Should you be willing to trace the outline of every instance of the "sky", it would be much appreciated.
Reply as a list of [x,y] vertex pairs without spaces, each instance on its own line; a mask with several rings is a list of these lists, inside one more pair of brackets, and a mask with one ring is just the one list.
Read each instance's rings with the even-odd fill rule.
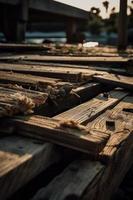
[[[105,9],[102,4],[102,2],[105,0],[56,0],[56,1],[67,4],[71,5],[75,7],[76,7],[89,11],[92,6],[97,7],[101,9],[101,14],[103,18],[109,17],[109,14],[112,8],[115,6],[116,7],[116,11],[119,11],[119,0],[109,0],[109,11],[107,14],[105,10]],[[128,1],[130,5],[131,0],[128,0]]]

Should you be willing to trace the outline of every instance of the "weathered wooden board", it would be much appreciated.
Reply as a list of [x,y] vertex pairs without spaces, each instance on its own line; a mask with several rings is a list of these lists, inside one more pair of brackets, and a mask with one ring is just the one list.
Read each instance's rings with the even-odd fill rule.
[[110,138],[101,154],[102,159],[106,161],[107,159],[107,161],[113,158],[116,151],[118,151],[121,146],[122,143],[126,142],[127,139],[132,135],[133,129],[133,97],[131,96],[127,96],[117,105],[112,109],[107,111],[92,122],[88,123],[87,126],[90,129],[92,129],[96,131],[102,132],[110,134]]
[[[88,198],[92,200],[107,200],[111,199],[112,194],[117,190],[123,178],[133,162],[132,158],[133,146],[133,133],[132,135],[133,127],[133,112],[132,114],[133,106],[133,97],[128,96],[123,100],[115,107],[111,110],[100,116],[93,122],[89,122],[88,127],[90,128],[94,127],[97,132],[98,130],[100,135],[104,131],[111,132],[111,136],[101,154],[105,156],[111,156],[110,162],[105,166],[101,169],[101,162],[95,162],[90,160],[86,160],[81,155],[80,159],[75,161],[69,166],[46,187],[41,189],[34,197],[33,200],[40,199],[58,200],[75,199],[80,199],[87,200]],[[110,112],[111,121],[113,117],[116,122],[116,130],[111,130],[106,128],[106,125],[110,125],[110,123],[106,123],[107,117]],[[97,173],[94,172],[96,168]],[[92,166],[88,169],[88,166]]]
[[41,51],[46,51],[51,49],[51,48],[43,44],[15,44],[11,43],[5,44],[7,43],[3,44],[5,43],[0,43],[0,52],[17,52],[15,53],[22,52],[27,52],[29,51],[33,53],[34,52],[39,51],[43,52]]
[[[127,97],[114,108],[111,112],[105,114],[109,117],[113,119],[111,120],[115,120],[115,125],[116,129],[112,133],[110,138],[101,154],[105,162],[105,158],[110,158],[108,165],[99,180],[93,180],[91,185],[89,187],[85,194],[83,199],[87,199],[88,195],[91,199],[95,199],[97,198],[100,200],[104,200],[111,199],[112,194],[116,191],[123,179],[125,175],[131,166],[133,162],[132,158],[133,148],[133,97],[129,96],[131,97]],[[105,124],[105,116],[104,118],[100,117],[99,123],[99,127],[101,127],[101,131],[102,130],[106,129]],[[97,130],[97,124],[95,127],[96,127]]]
[[104,166],[98,162],[91,162],[88,160],[77,160],[72,163],[58,176],[45,188],[41,188],[33,198],[32,200],[39,200],[44,199],[55,200],[76,199],[80,199],[86,188],[87,189],[88,187],[92,181],[102,174],[104,170]]
[[82,124],[86,124],[88,122],[93,120],[94,119],[106,110],[110,108],[115,106],[121,100],[127,95],[127,93],[119,90],[109,92],[104,94],[108,96],[107,97],[102,94],[101,94],[94,98],[86,102],[65,112],[55,116],[54,118],[56,119],[65,120],[73,120],[78,123]]
[[[32,87],[37,88],[42,88],[42,90],[44,86],[44,89],[47,88],[48,84],[50,86],[55,86],[63,84],[60,80],[60,79],[49,78],[47,77],[34,76],[29,74],[25,74],[10,72],[0,71],[0,81],[1,83],[16,84],[24,86]],[[70,84],[68,83],[63,83],[66,84]]]
[[43,63],[39,64],[37,64],[34,62],[35,63],[23,64],[25,63],[18,64],[20,63],[15,64],[17,63],[0,63],[0,70],[5,71],[12,71],[22,73],[30,74],[40,76],[44,76],[48,77],[57,78],[69,81],[75,81],[75,82],[87,80],[91,79],[91,76],[97,74],[103,74],[107,72],[99,72],[92,69],[83,68],[68,66],[64,66],[56,65],[58,66],[52,65],[54,66],[43,65]]
[[[30,61],[18,61],[17,63],[15,62],[0,62],[0,70],[3,71],[12,71],[22,73],[29,73],[35,75],[41,76],[45,75],[44,76],[48,75],[46,72],[48,71],[43,71],[43,69],[47,69],[49,66],[49,69],[53,68],[55,72],[60,69],[61,71],[61,67],[63,68],[62,71],[64,72],[69,72],[69,76],[72,78],[69,80],[80,80],[81,78],[80,74],[79,76],[78,74],[76,79],[76,72],[79,73],[87,74],[95,71],[95,73],[99,73],[98,74],[107,72],[110,73],[122,75],[132,76],[133,75],[133,71],[131,66],[124,66],[122,67],[118,65],[115,66],[113,65],[110,66],[106,65],[101,66],[97,65],[85,65],[77,65],[71,64],[49,63],[37,62],[37,63]],[[65,77],[67,78],[66,73],[64,77],[60,77],[59,73],[61,73],[62,72],[58,72],[56,77],[66,80]],[[54,72],[53,76],[53,78],[55,74]],[[74,76],[74,72],[75,74],[75,79]],[[52,74],[49,75],[52,76]]]
[[6,119],[6,122],[12,125],[18,134],[23,134],[21,135],[27,136],[38,139],[43,139],[41,140],[47,141],[74,149],[79,150],[83,152],[95,154],[97,154],[102,150],[106,143],[109,137],[109,134],[104,133],[99,135],[95,132],[88,132],[84,127],[74,123],[61,121],[56,119],[43,117],[39,116],[32,116],[30,117],[22,117],[14,119]]
[[86,83],[88,84],[84,84],[72,90],[69,94],[70,95],[65,96],[65,98],[64,98],[59,99],[58,97],[56,102],[51,102],[47,107],[46,103],[44,107],[43,105],[43,108],[40,108],[43,113],[48,116],[52,116],[52,117],[62,112],[67,110],[68,109],[72,108],[72,107],[80,104],[94,97],[100,93],[106,91],[110,89],[111,88],[105,87],[104,87],[98,83]]
[[95,81],[98,81],[105,84],[113,85],[117,87],[121,87],[126,89],[129,90],[133,91],[133,77],[128,77],[119,75],[109,74],[106,74],[102,75],[94,75],[93,77]]
[[57,154],[57,152],[52,144],[39,142],[38,140],[35,140],[19,136],[12,136],[14,135],[6,137],[0,138],[0,199],[3,200],[7,199],[10,196],[21,187],[44,170],[56,162],[59,161],[60,157],[59,151]]
[[114,65],[118,64],[120,65],[131,64],[131,59],[127,58],[119,57],[87,57],[69,56],[54,56],[36,55],[26,55],[23,54],[19,55],[12,55],[2,56],[0,59],[1,61],[12,60],[17,60],[15,61],[22,59],[20,60],[33,61],[37,61],[50,62],[59,63],[82,64],[84,65],[89,64],[103,64],[101,65],[109,64]]
[[23,94],[31,98],[32,99],[36,99],[37,96],[37,98],[41,97],[39,98],[47,97],[47,94],[42,92],[37,91],[29,89],[26,89],[22,87],[17,85],[7,84],[0,84],[0,91],[1,93],[10,94],[14,94],[15,92],[18,93],[16,92],[21,92],[21,94]]
[[[34,160],[37,164],[37,167],[41,170],[37,172],[39,173],[42,169],[43,171],[45,169],[45,165],[49,164],[47,163],[47,159],[43,167],[41,162],[41,166],[38,161],[40,157],[41,158],[43,163],[43,157],[41,156],[41,152],[43,156],[44,155],[44,151],[43,147],[40,147],[40,153],[39,155],[35,154],[37,155],[35,156],[31,156],[29,163],[30,161],[31,163],[30,171],[27,169],[29,165],[25,164],[28,162],[26,161],[24,161],[22,165],[22,169],[21,171],[21,166],[17,166],[17,168],[15,167],[11,169],[11,173],[9,170],[9,177],[7,172],[5,175],[3,181],[5,181],[5,184],[3,185],[3,189],[1,186],[1,198],[5,199],[6,197],[11,195],[14,192],[20,187],[22,187],[29,179],[30,181],[30,177],[28,176],[32,176],[31,179],[32,178],[38,174],[33,170],[31,170],[31,169],[35,168],[36,170],[36,164],[33,168],[34,162]],[[91,96],[97,94],[100,88],[99,84],[88,84],[85,86],[79,87],[79,88],[75,90],[80,93],[78,94],[81,94],[81,99],[80,99],[82,102],[82,93],[84,93],[84,95],[87,91],[87,97],[89,94],[90,98]],[[15,174],[15,178],[14,176],[10,176],[12,177],[12,182],[13,186],[12,185],[11,191],[9,186],[6,182],[8,182],[4,180],[9,178],[10,174],[10,173]],[[54,155],[49,157],[49,155],[45,154],[46,159],[48,158],[51,159],[51,162],[54,162],[53,157]],[[12,128],[8,127],[10,128],[6,131],[6,135],[8,132],[8,134],[12,132]],[[37,148],[33,147],[34,151],[37,151]],[[28,173],[25,173],[23,176],[23,170],[24,170]],[[23,90],[28,92],[30,90],[22,89],[23,92]],[[36,162],[36,157],[37,156],[40,156],[38,157],[37,158],[38,159]],[[20,177],[19,173],[21,174],[22,178]],[[14,145],[14,150],[15,148],[15,144],[11,144]],[[49,146],[50,150],[52,145]],[[7,146],[11,146],[9,144],[9,142]],[[25,177],[25,176],[27,176],[27,180]],[[26,147],[26,144],[23,145]],[[9,181],[9,184],[10,184],[11,181]],[[91,92],[92,90],[93,92],[93,93]],[[23,138],[22,142],[24,140]],[[76,98],[75,95],[74,97]],[[80,102],[79,99],[78,101]],[[10,190],[9,192],[7,191]],[[30,145],[29,143],[28,145]],[[42,168],[44,167],[44,169]],[[17,174],[16,172],[17,170]],[[24,176],[24,180],[23,177]],[[18,183],[19,181],[19,185]],[[20,91],[20,88],[19,89]],[[7,124],[6,125],[7,127]],[[37,141],[36,142],[37,144]],[[17,143],[18,145],[18,142]]]
[[[4,88],[5,87],[0,87],[0,117],[8,116],[12,116],[18,114],[22,114],[31,113],[34,109],[36,107],[40,106],[41,104],[45,104],[46,101],[48,97],[48,94],[39,92],[35,92],[33,91],[27,90],[20,88],[20,90],[19,91],[19,87],[16,86],[16,89]],[[15,86],[13,87],[15,88]]]

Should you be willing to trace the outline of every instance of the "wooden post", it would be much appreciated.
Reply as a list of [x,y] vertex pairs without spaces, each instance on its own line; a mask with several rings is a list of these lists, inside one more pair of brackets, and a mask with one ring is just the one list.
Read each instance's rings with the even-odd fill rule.
[[121,50],[125,50],[127,46],[127,0],[120,0],[120,6],[119,17],[118,32],[118,49]]
[[23,42],[25,40],[25,36],[26,26],[28,18],[28,0],[23,0],[22,2],[21,0],[19,4],[15,6],[11,6],[5,5],[3,7],[3,16],[2,14],[3,20],[3,31],[5,35],[7,41],[10,42]]
[[76,34],[77,28],[76,20],[71,18],[69,19],[68,20],[66,26],[66,31],[67,43],[73,43],[74,35]]
[[26,26],[28,18],[28,0],[22,0],[24,1],[20,1],[19,6],[19,10],[20,14],[19,12],[19,17],[17,21],[16,28],[16,42],[23,42],[25,39]]

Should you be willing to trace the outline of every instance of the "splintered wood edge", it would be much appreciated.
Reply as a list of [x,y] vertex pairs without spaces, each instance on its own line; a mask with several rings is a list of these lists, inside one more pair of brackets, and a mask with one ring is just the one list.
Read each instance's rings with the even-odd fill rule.
[[[118,130],[118,127],[117,129],[118,131],[114,130],[110,131],[106,129],[104,132],[110,132],[110,137],[102,151],[100,152],[99,157],[100,160],[106,163],[110,163],[117,155],[117,152],[121,150],[123,146],[126,148],[128,148],[125,146],[129,143],[133,142],[132,140],[133,140],[132,134],[133,132],[133,122],[132,113],[128,112],[123,112],[124,107],[125,108],[127,108],[131,109],[133,104],[132,105],[133,97],[131,96],[127,96],[116,106],[111,110],[106,112],[97,118],[94,122],[90,123],[86,126],[90,127],[92,123],[92,127],[93,125],[94,127],[97,122],[101,123],[99,124],[103,123],[105,124],[100,126],[104,127],[105,125],[107,119],[108,121],[108,115],[110,119],[110,115],[114,116],[114,119],[111,119],[117,124],[117,128],[118,126],[118,122],[120,126],[119,127],[123,127],[122,129]],[[126,128],[125,130],[125,128],[128,124],[128,129]]]
[[102,74],[104,75],[96,75],[92,76],[94,80],[102,83],[104,84],[108,83],[107,84],[113,85],[117,87],[119,86],[126,89],[130,91],[133,91],[133,78],[126,76],[118,75],[120,76],[115,75],[114,77],[114,74],[104,74],[106,75]]
[[87,153],[98,154],[104,147],[109,137],[109,134],[105,134],[105,133],[99,135],[99,133],[95,131],[91,130],[91,132],[89,133],[85,131],[67,127],[65,128],[60,127],[60,121],[54,119],[35,116],[30,118],[26,120],[26,117],[20,117],[18,120],[17,118],[8,120],[12,125],[16,127],[16,130],[18,134],[20,134],[37,139],[37,138],[46,141],[61,145]]

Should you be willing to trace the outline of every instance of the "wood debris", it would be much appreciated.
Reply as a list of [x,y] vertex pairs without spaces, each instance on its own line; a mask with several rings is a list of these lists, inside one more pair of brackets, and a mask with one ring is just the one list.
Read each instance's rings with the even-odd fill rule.
[[12,89],[0,87],[0,117],[8,116],[12,116],[18,114],[29,114],[33,112],[33,110],[35,107],[45,103],[45,102],[47,98],[47,94],[43,94],[31,91],[27,94],[27,90],[23,89],[22,87],[20,91],[19,91],[15,89]]
[[62,128],[70,128],[79,130],[87,132],[87,130],[85,126],[81,125],[77,122],[73,120],[69,120],[63,121],[63,120],[59,123],[59,127]]

